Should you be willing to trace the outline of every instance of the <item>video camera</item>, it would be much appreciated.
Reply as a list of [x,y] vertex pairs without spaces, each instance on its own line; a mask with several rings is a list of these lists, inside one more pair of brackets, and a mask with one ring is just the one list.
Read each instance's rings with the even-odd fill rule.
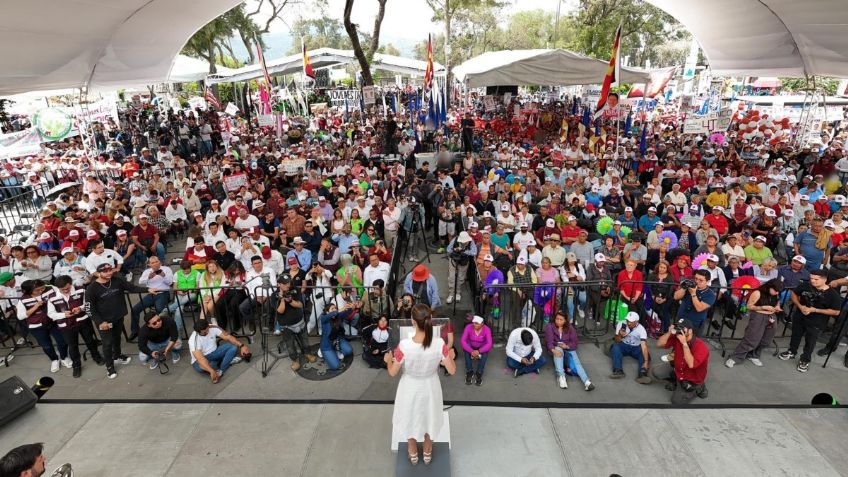
[[695,281],[689,278],[686,278],[680,282],[680,287],[685,290],[687,290],[687,291],[691,289],[696,288],[696,284]]

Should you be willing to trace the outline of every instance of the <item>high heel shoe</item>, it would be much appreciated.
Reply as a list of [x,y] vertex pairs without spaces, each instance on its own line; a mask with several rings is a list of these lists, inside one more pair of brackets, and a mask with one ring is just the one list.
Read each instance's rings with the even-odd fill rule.
[[423,461],[425,465],[429,465],[432,459],[432,451],[430,452],[423,452]]
[[[415,454],[408,454],[408,457],[411,465],[414,466],[418,464],[419,458],[417,451]],[[425,459],[426,461],[426,456]]]

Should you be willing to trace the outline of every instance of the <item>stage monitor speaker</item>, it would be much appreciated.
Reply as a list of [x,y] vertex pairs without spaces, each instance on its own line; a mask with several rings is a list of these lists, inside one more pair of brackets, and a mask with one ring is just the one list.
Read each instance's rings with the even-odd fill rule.
[[24,381],[17,376],[14,376],[0,383],[0,427],[4,426],[19,416],[32,409],[38,400],[37,396]]
[[501,85],[499,86],[486,86],[486,95],[497,96],[502,96],[507,92],[511,93],[511,97],[517,97],[518,93],[518,85]]

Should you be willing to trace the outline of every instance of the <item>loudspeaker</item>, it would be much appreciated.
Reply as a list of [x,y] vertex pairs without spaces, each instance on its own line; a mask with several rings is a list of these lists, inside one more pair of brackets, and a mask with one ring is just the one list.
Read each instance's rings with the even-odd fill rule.
[[19,416],[32,409],[36,404],[38,398],[28,385],[17,376],[14,376],[0,383],[0,427],[4,426]]
[[518,85],[501,85],[497,86],[486,86],[486,95],[503,96],[508,91],[514,99],[518,94]]

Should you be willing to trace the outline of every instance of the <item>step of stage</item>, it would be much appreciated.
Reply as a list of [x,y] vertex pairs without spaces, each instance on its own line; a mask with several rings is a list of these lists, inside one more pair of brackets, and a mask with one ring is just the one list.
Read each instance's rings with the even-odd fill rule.
[[399,443],[400,447],[403,451],[397,452],[396,459],[396,477],[434,476],[445,477],[451,477],[450,452],[450,444],[443,442],[434,442],[433,449],[433,454],[431,463],[426,466],[423,462],[423,454],[419,443],[419,460],[418,464],[414,466],[410,463],[406,450],[407,448],[406,443]]

